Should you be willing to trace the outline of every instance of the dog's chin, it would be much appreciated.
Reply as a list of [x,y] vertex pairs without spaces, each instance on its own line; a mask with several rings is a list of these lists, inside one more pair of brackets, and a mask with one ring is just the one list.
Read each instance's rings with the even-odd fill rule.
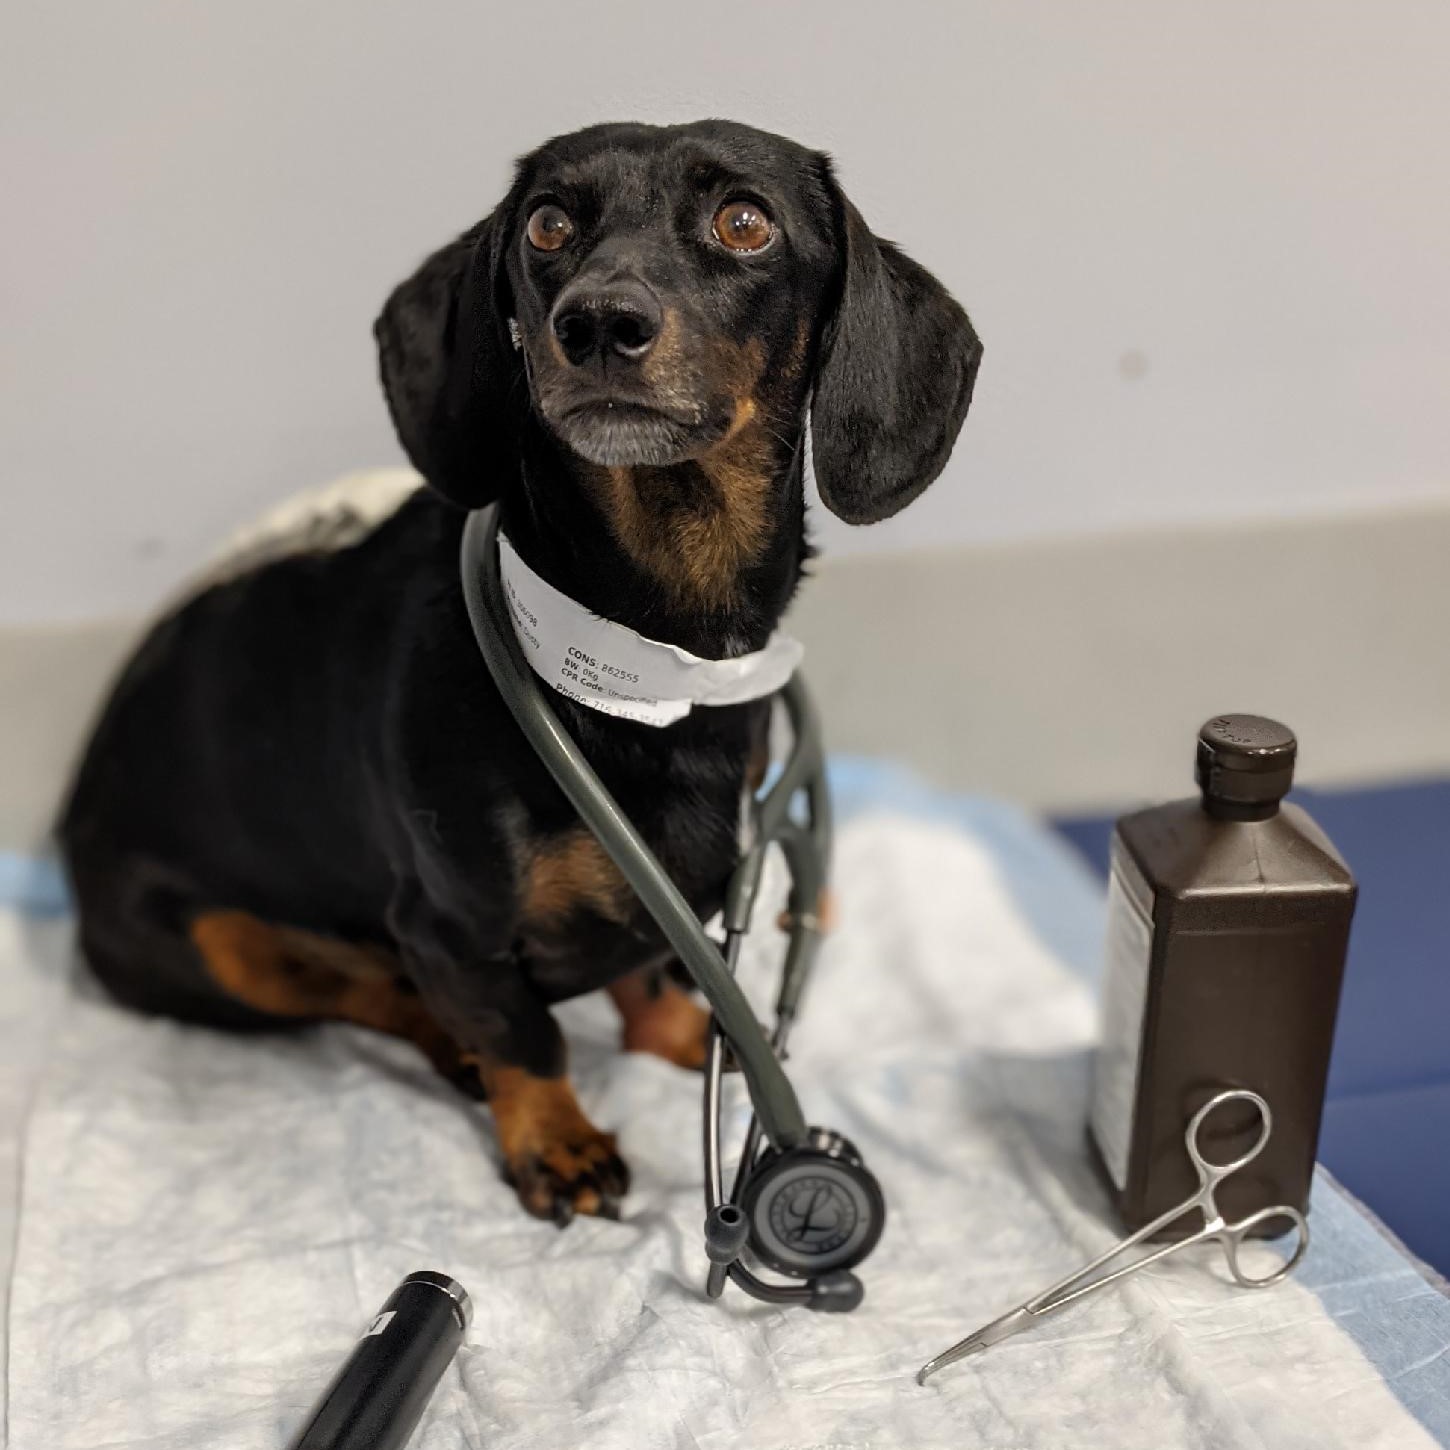
[[594,464],[609,467],[662,467],[696,458],[717,438],[712,430],[707,438],[698,426],[687,425],[660,412],[639,406],[599,404],[567,412],[549,422],[555,433],[574,453]]

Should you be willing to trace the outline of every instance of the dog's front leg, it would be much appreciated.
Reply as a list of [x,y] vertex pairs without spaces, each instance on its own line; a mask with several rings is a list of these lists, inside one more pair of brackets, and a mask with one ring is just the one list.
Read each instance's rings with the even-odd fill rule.
[[542,1076],[498,1056],[479,1053],[476,1065],[490,1104],[506,1166],[506,1176],[528,1213],[566,1225],[576,1213],[615,1218],[629,1183],[629,1171],[616,1149],[616,1137],[595,1127],[585,1115],[566,1075]]
[[[419,990],[459,1041],[461,1059],[476,1069],[491,1109],[505,1166],[505,1175],[526,1211],[564,1226],[578,1213],[616,1218],[630,1179],[627,1167],[618,1154],[615,1136],[596,1127],[583,1112],[567,1074],[566,1049],[560,1030],[546,1004],[528,988],[515,961],[509,960],[455,972],[439,994],[420,977]],[[515,978],[503,992],[500,977]]]
[[578,1213],[616,1218],[629,1182],[629,1171],[617,1152],[615,1136],[594,1127],[581,1108],[566,1073],[566,1047],[557,1023],[512,951],[492,952],[457,926],[416,905],[405,915],[395,911],[394,923],[408,973],[428,1009],[459,1045],[461,1060],[476,1070],[493,1114],[506,1177],[527,1212],[565,1225]]

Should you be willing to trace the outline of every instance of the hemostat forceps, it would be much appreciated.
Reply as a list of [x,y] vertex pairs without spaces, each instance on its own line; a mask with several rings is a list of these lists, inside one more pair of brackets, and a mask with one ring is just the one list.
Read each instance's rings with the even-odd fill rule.
[[[1231,1224],[1226,1222],[1216,1203],[1216,1188],[1228,1177],[1247,1166],[1260,1154],[1271,1136],[1272,1118],[1268,1103],[1257,1094],[1242,1088],[1219,1092],[1195,1113],[1186,1130],[1185,1143],[1201,1184],[1196,1192],[1090,1263],[1008,1313],[988,1323],[922,1367],[916,1377],[919,1385],[940,1369],[1002,1341],[1080,1299],[1185,1248],[1212,1239],[1222,1244],[1232,1278],[1242,1287],[1265,1288],[1281,1281],[1297,1267],[1309,1245],[1309,1228],[1301,1212],[1286,1205],[1267,1206]],[[1233,1161],[1220,1165],[1207,1161],[1198,1142],[1203,1123],[1216,1108],[1236,1100],[1254,1104],[1260,1118],[1260,1134],[1251,1148]],[[1268,1276],[1246,1274],[1239,1259],[1243,1240],[1266,1221],[1282,1218],[1297,1230],[1297,1243],[1291,1256]],[[1203,1213],[1204,1225],[1185,1239],[1167,1244],[1109,1272],[1098,1274],[1103,1267],[1195,1209]]]

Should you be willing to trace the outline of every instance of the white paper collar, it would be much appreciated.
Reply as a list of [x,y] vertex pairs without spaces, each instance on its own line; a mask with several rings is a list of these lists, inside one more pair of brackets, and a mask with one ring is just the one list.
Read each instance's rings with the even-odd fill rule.
[[648,638],[627,627],[597,616],[532,571],[501,531],[498,536],[501,579],[516,635],[530,666],[550,687],[581,704],[618,717],[662,728],[684,717],[695,705],[716,706],[742,703],[772,695],[788,681],[803,657],[803,645],[777,630],[761,651],[718,661],[701,658],[677,646]]

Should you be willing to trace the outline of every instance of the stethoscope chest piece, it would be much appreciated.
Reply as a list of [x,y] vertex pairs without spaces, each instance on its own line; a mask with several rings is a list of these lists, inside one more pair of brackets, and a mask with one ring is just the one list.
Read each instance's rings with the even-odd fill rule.
[[852,1268],[873,1252],[885,1225],[885,1204],[879,1185],[852,1144],[840,1134],[820,1128],[811,1130],[807,1142],[797,1147],[766,1151],[749,1176],[740,1201],[749,1225],[749,1244],[756,1257],[774,1270],[795,1278],[807,1279]]

